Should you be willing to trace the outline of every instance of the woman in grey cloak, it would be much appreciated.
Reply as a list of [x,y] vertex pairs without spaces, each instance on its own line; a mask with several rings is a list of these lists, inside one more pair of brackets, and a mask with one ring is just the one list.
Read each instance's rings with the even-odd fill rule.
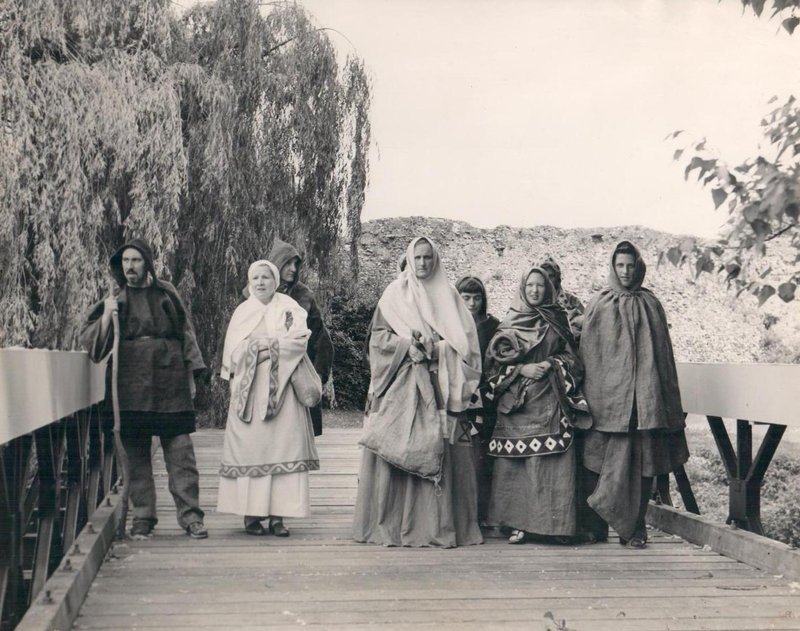
[[621,241],[612,253],[607,287],[592,298],[586,308],[580,352],[586,371],[584,386],[592,417],[592,426],[582,441],[582,449],[586,491],[589,496],[582,527],[591,540],[607,540],[609,523],[619,535],[621,544],[636,548],[645,548],[647,539],[645,515],[652,487],[653,477],[673,471],[688,460],[689,454],[684,432],[685,425],[671,340],[666,315],[660,302],[651,291],[642,287],[647,268],[638,249],[629,241]]

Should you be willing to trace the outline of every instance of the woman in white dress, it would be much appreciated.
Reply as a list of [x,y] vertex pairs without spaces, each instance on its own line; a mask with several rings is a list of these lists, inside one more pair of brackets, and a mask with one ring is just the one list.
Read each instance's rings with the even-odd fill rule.
[[[278,270],[270,261],[260,260],[253,263],[248,270],[249,298],[237,307],[229,324],[224,344],[221,377],[231,382],[231,398],[225,432],[217,511],[243,515],[246,533],[254,535],[290,536],[283,517],[304,517],[310,514],[309,487],[309,471],[319,469],[319,463],[309,411],[298,399],[291,384],[291,375],[304,357],[310,333],[306,326],[306,311],[290,297],[275,292],[280,279]],[[260,522],[268,519],[268,529]]]

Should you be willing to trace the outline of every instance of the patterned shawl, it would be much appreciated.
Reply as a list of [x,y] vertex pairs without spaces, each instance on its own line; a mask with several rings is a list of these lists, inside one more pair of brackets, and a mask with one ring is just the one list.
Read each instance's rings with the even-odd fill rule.
[[[546,273],[541,267],[531,267],[521,278],[515,302],[500,325],[486,352],[492,359],[500,364],[510,364],[522,362],[527,354],[541,342],[550,327],[575,349],[575,344],[566,313],[562,307],[554,303],[555,290]],[[541,275],[545,283],[545,295],[541,305],[530,304],[525,292],[525,285],[530,275],[535,272]]]

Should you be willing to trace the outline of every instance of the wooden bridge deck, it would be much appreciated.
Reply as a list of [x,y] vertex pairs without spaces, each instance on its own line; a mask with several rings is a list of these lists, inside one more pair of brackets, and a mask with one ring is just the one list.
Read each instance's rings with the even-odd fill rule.
[[501,539],[489,539],[484,545],[451,550],[392,548],[353,543],[349,534],[359,458],[356,430],[330,430],[318,442],[322,469],[312,475],[312,518],[286,520],[293,533],[289,539],[246,536],[239,517],[214,513],[222,431],[206,430],[196,433],[195,442],[201,474],[201,503],[206,508],[210,538],[201,542],[190,539],[178,529],[163,467],[157,471],[161,522],[150,540],[118,543],[100,569],[73,629],[263,629],[276,630],[308,626],[332,629],[512,629],[560,631],[596,631],[800,629],[800,584],[770,575],[662,533],[653,532],[651,545],[644,551],[628,550],[615,543],[570,547],[534,544],[511,546]]

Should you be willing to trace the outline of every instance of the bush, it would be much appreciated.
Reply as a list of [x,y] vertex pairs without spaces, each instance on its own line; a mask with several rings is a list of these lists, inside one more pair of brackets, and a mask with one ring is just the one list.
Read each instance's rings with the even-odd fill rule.
[[333,366],[333,376],[337,405],[343,409],[360,410],[364,408],[370,378],[365,346],[366,337],[374,310],[374,305],[360,304],[337,295],[330,300],[330,331],[335,351]]

